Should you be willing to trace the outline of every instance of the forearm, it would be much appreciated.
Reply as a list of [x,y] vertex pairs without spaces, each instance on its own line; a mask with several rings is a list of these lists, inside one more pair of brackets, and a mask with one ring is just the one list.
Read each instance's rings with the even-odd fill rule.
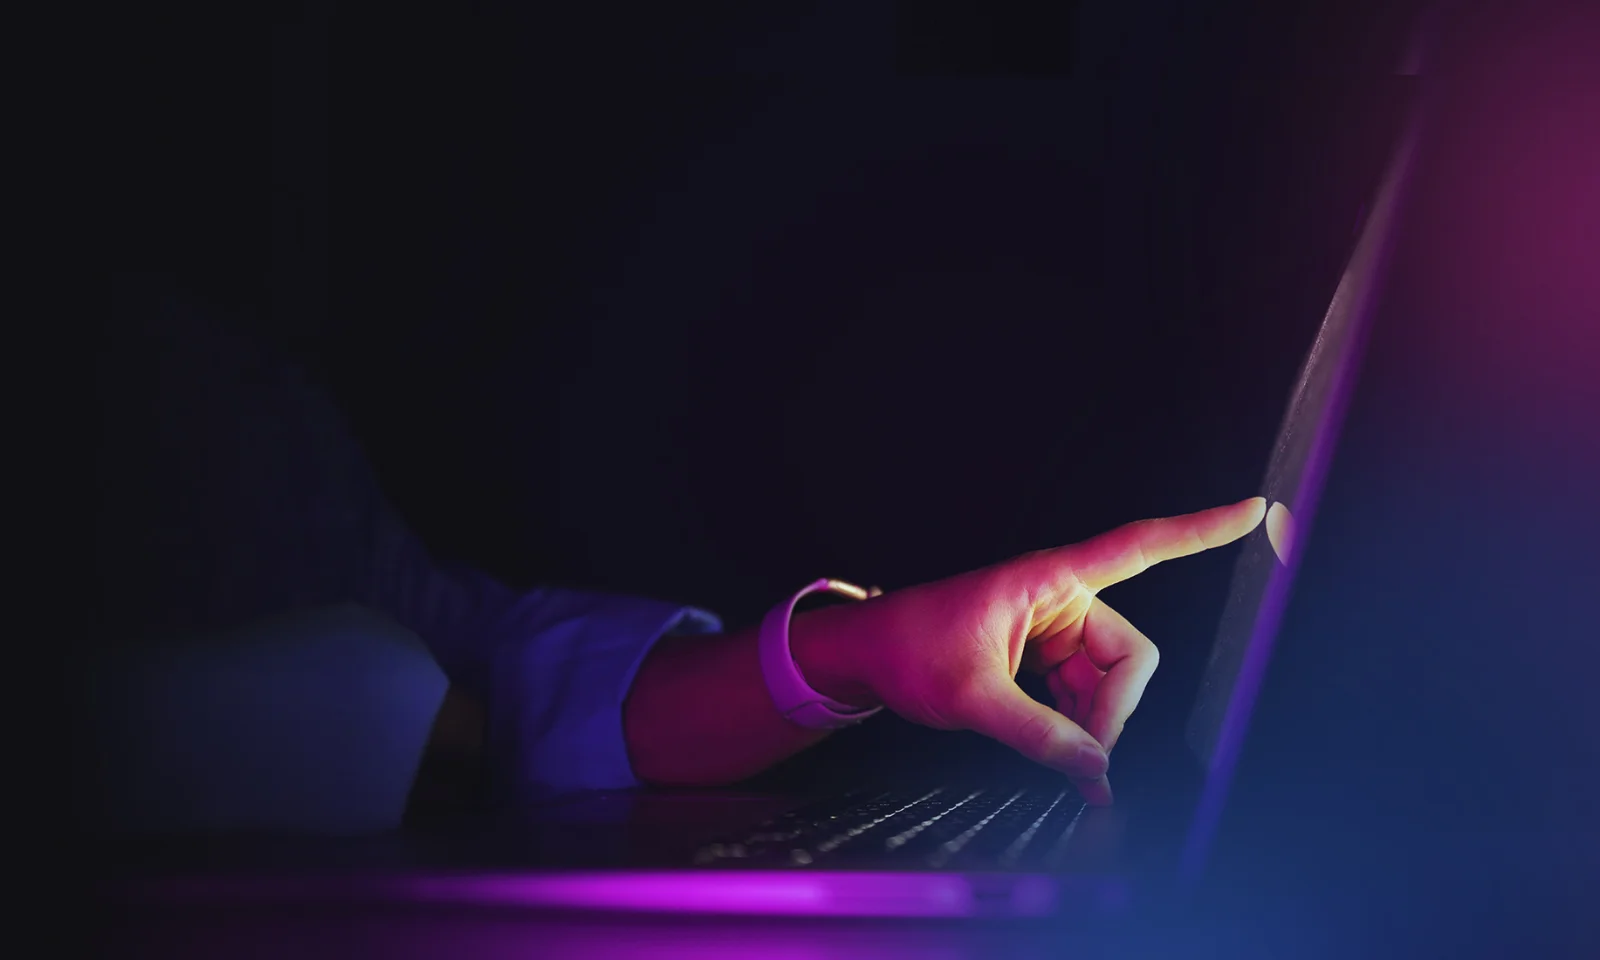
[[[745,779],[822,740],[827,732],[804,728],[785,719],[772,703],[760,666],[756,627],[727,635],[669,637],[657,645],[640,669],[624,708],[624,732],[634,772],[644,782],[677,785],[714,785]],[[871,601],[798,613],[790,625],[791,651],[802,674],[819,693],[862,707],[876,705],[868,688],[853,679],[848,653],[859,648],[870,632]]]

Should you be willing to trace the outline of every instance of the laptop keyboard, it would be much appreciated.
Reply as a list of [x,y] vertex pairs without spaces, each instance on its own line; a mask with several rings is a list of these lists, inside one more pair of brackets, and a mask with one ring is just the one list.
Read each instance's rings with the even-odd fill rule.
[[803,806],[761,824],[749,833],[702,846],[695,855],[696,864],[711,866],[980,870],[1055,869],[1085,805],[1079,794],[1070,788],[1054,790],[939,787],[927,790],[857,792]]

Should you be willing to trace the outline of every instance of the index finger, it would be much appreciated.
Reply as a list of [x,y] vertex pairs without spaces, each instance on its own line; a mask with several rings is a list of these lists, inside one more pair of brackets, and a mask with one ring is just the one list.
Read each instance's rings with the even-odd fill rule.
[[1266,503],[1264,497],[1253,497],[1238,503],[1174,517],[1145,520],[1131,523],[1059,550],[1060,559],[1080,582],[1094,592],[1138,575],[1157,563],[1195,554],[1233,542],[1257,527],[1266,513]]

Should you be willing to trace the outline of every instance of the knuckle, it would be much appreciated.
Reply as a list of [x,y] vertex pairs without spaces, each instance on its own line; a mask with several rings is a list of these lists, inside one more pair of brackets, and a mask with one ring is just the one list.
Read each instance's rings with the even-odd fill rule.
[[1012,563],[998,565],[984,570],[978,580],[979,587],[983,595],[990,603],[997,602],[1016,604],[1026,604],[1031,598],[1041,565],[1046,562],[1043,555],[1029,555]]

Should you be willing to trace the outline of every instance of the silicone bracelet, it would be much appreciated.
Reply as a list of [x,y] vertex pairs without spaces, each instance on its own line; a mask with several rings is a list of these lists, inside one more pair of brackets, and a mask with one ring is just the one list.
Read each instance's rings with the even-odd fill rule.
[[789,623],[796,605],[801,598],[814,592],[829,591],[864,601],[869,595],[867,590],[846,582],[824,578],[807,585],[787,600],[774,607],[764,618],[759,634],[758,645],[763,675],[774,704],[785,718],[800,726],[813,729],[834,729],[858,723],[883,709],[879,707],[864,710],[828,698],[812,688],[800,673],[790,650]]

